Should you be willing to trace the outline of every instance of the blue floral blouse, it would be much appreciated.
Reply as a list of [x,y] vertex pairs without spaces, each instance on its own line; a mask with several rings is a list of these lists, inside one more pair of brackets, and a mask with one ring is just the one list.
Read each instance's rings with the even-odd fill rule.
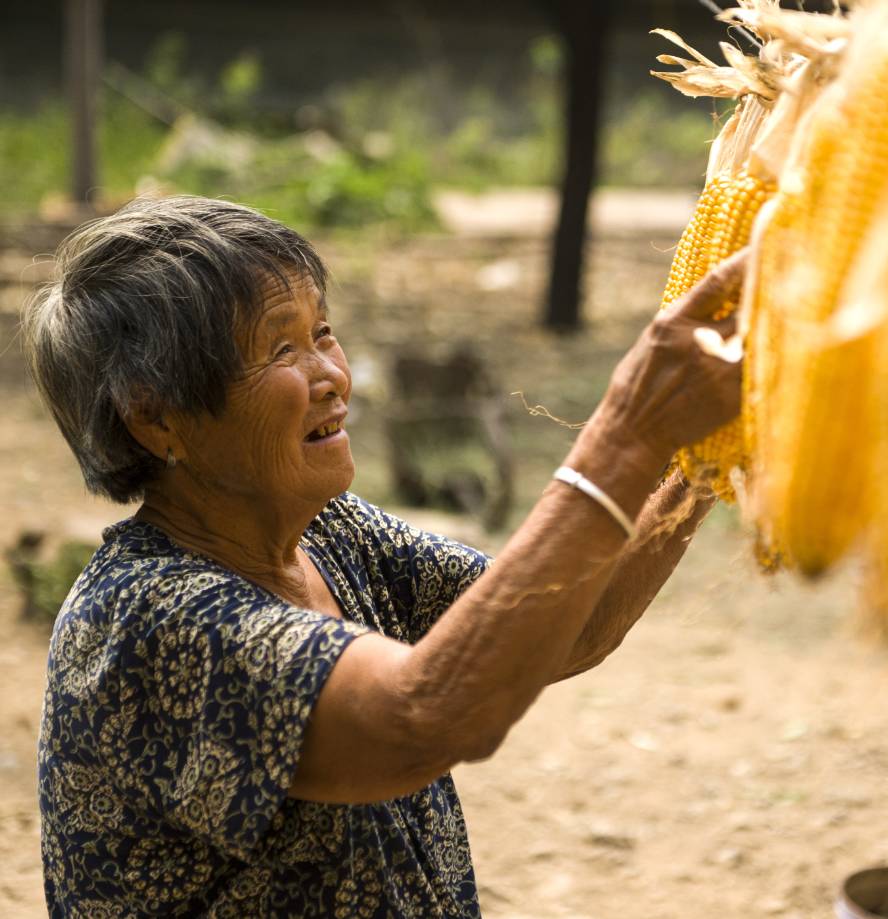
[[370,805],[352,806],[304,802],[287,797],[311,709],[341,652],[355,637],[371,629],[413,644],[487,567],[486,556],[450,540],[419,531],[348,493],[332,501],[306,531],[302,545],[317,565],[344,612],[343,620],[296,608],[205,557],[187,552],[150,524],[127,519],[105,531],[104,542],[73,587],[57,619],[51,644],[39,749],[39,785],[45,889],[50,916],[95,919],[153,916],[269,917],[322,917],[383,919],[480,916],[464,817],[449,774],[415,794]]

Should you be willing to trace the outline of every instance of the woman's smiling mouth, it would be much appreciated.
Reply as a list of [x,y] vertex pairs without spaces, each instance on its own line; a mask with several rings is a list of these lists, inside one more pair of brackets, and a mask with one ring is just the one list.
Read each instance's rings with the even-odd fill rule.
[[345,435],[343,420],[334,420],[321,425],[310,433],[305,439],[308,443],[330,442],[335,439],[339,439],[339,435]]

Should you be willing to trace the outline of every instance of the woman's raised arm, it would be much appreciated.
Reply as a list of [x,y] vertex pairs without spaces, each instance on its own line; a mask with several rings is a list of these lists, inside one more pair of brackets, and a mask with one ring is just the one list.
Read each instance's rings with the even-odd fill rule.
[[[562,672],[609,582],[627,537],[612,515],[597,502],[566,484],[552,481],[529,516],[498,556],[496,564],[456,601],[422,640],[412,647],[372,634],[357,639],[343,652],[315,706],[290,795],[304,799],[354,803],[385,799],[420,789],[459,762],[482,759],[492,754],[553,675]],[[701,438],[732,418],[739,409],[740,368],[703,353],[693,335],[702,324],[729,333],[732,321],[711,322],[707,320],[742,275],[743,255],[726,261],[672,309],[657,316],[617,367],[605,396],[564,462],[603,489],[631,519],[638,515],[676,448]],[[591,638],[586,649],[591,657],[607,655],[635,620],[620,614],[615,604],[613,621],[600,622],[600,649]]]

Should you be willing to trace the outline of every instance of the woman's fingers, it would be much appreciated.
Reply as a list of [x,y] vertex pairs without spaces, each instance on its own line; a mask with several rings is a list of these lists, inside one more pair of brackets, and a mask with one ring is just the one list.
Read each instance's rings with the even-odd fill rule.
[[726,338],[736,333],[737,329],[737,316],[735,312],[718,320],[711,320],[707,325],[716,330],[724,337]]
[[720,359],[729,363],[738,363],[742,360],[743,354],[742,339],[736,334],[725,337],[716,329],[706,326],[699,326],[694,330],[693,337],[699,348],[706,354]]
[[711,271],[684,296],[680,298],[665,311],[668,317],[677,316],[698,321],[708,321],[725,300],[731,297],[737,290],[742,281],[749,255],[749,247],[739,251],[722,262]]

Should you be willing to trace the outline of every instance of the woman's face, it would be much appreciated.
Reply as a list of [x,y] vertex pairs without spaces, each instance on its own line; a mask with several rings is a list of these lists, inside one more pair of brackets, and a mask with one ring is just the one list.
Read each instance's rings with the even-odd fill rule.
[[348,435],[343,428],[351,389],[351,379],[346,358],[328,322],[325,303],[311,278],[292,280],[290,291],[278,282],[272,284],[258,319],[239,338],[244,368],[242,375],[229,387],[224,411],[218,418],[206,414],[185,424],[182,437],[190,473],[212,490],[254,498],[260,506],[270,501],[285,511],[295,503],[319,507],[348,488],[355,474]]

